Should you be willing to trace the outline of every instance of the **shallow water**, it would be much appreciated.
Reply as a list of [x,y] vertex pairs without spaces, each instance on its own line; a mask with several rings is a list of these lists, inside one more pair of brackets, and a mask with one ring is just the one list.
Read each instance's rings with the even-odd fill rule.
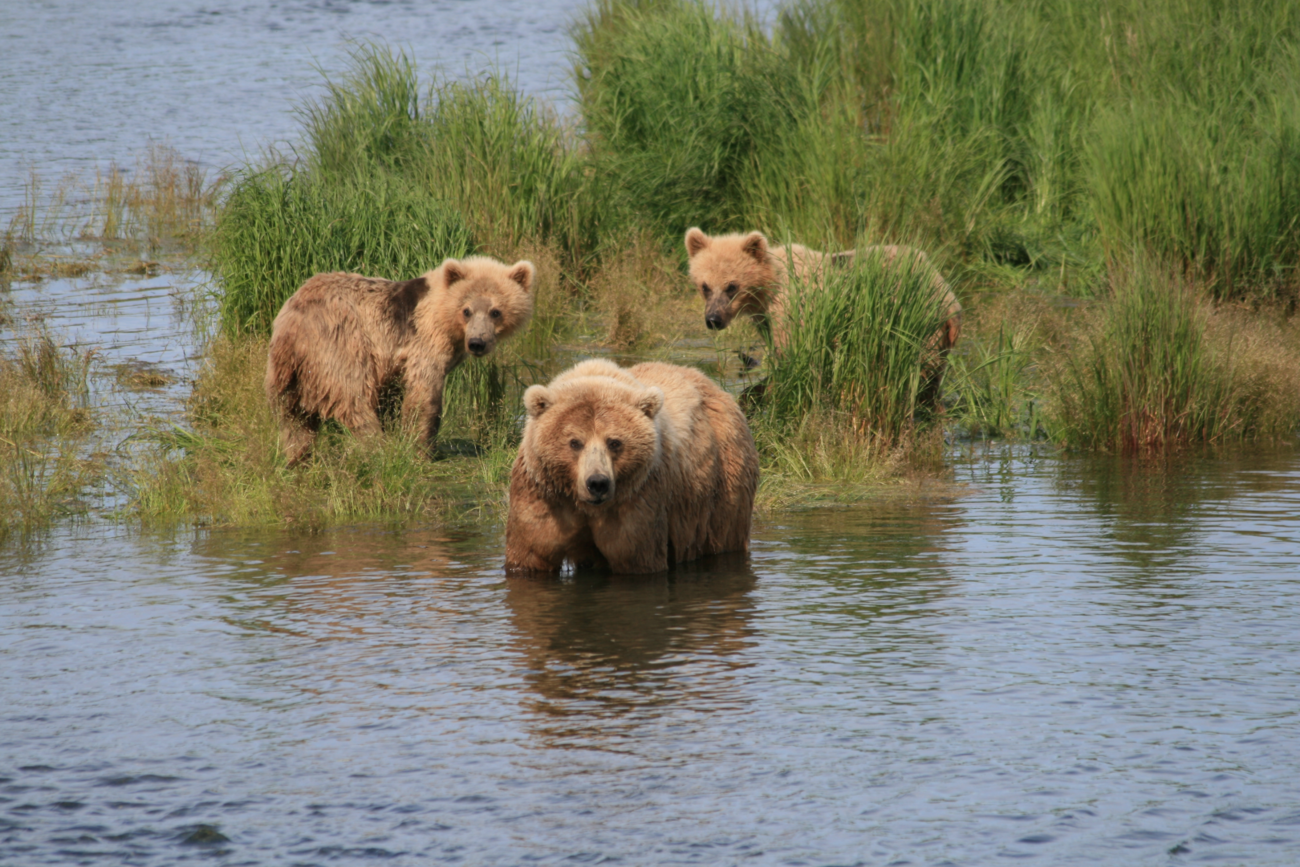
[[427,75],[439,67],[452,77],[501,68],[526,91],[560,104],[567,98],[567,25],[585,5],[567,0],[275,0],[252,4],[222,0],[142,0],[89,6],[72,0],[9,3],[0,17],[0,218],[23,203],[23,188],[34,166],[50,187],[67,173],[89,178],[113,161],[128,169],[150,141],[170,143],[184,156],[214,169],[255,158],[263,147],[296,141],[299,133],[293,107],[319,92],[319,68],[336,75],[346,67],[346,51],[355,41],[378,40],[409,51]]
[[[129,172],[150,142],[165,142],[212,172],[255,160],[269,145],[283,150],[300,139],[295,107],[321,93],[322,71],[336,77],[346,69],[347,51],[358,42],[381,42],[409,52],[426,78],[435,72],[455,78],[493,70],[505,72],[521,90],[564,112],[571,108],[569,27],[589,5],[585,0],[262,0],[252,3],[227,0],[133,0],[129,3],[88,4],[75,0],[5,3],[0,18],[0,232],[23,202],[33,167],[43,180],[42,201],[67,174],[88,182],[113,162]],[[769,17],[777,0],[747,4]]]
[[316,536],[207,531],[160,539],[91,524],[62,530],[42,549],[0,553],[0,863],[542,863],[985,864],[1006,856],[1053,864],[1294,864],[1300,848],[1300,568],[1300,454],[1288,451],[1154,467],[1119,461],[1082,461],[1023,450],[954,455],[957,482],[945,496],[787,514],[757,526],[752,557],[719,558],[665,577],[528,580],[503,576],[500,527],[394,533],[356,527]]
[[[1300,858],[1300,454],[1292,449],[1156,465],[965,447],[953,449],[954,485],[937,495],[781,515],[756,526],[753,551],[650,578],[506,579],[500,526],[394,532],[358,526],[307,538],[276,532],[195,531],[145,535],[95,517],[0,550],[0,864],[492,864],[620,861],[636,864],[984,864],[1011,857],[1051,864],[1295,864]],[[211,168],[297,134],[289,107],[320,82],[311,61],[337,72],[347,37],[376,37],[417,49],[422,63],[475,71],[500,60],[528,92],[563,102],[567,22],[583,3],[276,1],[241,5],[155,0],[100,9],[54,0],[8,7],[0,18],[0,223],[19,205],[29,164],[51,179],[115,160],[128,166],[149,139],[164,140]],[[7,287],[3,341],[39,320],[61,339],[98,352],[93,401],[121,417],[174,416],[194,374],[194,288],[205,275],[181,272],[131,280],[101,276]],[[120,388],[119,369],[159,371],[172,383],[156,389]],[[712,351],[703,339],[681,350],[698,362]]]

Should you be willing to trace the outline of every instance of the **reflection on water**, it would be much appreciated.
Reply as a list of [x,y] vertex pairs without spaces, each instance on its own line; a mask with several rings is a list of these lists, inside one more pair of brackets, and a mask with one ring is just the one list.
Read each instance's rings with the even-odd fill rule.
[[752,556],[718,558],[667,575],[630,579],[584,573],[560,582],[504,577],[500,528],[397,532],[359,526],[310,537],[240,531],[140,537],[94,523],[64,530],[47,547],[0,553],[0,863],[497,863],[621,860],[631,863],[982,863],[1013,856],[1054,864],[1201,862],[1290,865],[1299,849],[1300,675],[1300,456],[1293,450],[1154,466],[1019,450],[954,458],[956,483],[942,495],[783,515],[757,526]]
[[748,665],[737,655],[752,644],[752,593],[758,580],[743,555],[725,555],[686,565],[670,575],[632,579],[581,575],[567,582],[511,576],[504,595],[519,646],[527,661],[523,680],[537,696],[525,704],[541,725],[535,730],[551,746],[614,748],[622,737],[633,737],[647,720],[659,718],[670,703],[694,703],[697,712],[724,713],[738,710],[745,697],[737,688],[736,670]]

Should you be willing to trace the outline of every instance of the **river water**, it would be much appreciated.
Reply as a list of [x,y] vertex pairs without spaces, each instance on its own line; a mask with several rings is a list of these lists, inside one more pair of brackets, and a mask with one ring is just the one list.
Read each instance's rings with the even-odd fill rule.
[[665,577],[531,580],[504,577],[500,526],[397,533],[361,527],[306,538],[222,530],[141,536],[106,524],[63,529],[41,548],[0,554],[0,864],[430,864],[617,863],[644,864],[988,864],[1009,857],[1049,864],[1295,864],[1300,853],[1300,521],[1300,461],[1294,451],[1152,466],[1016,450],[953,455],[956,483],[945,495],[784,514],[757,525],[752,556],[710,560]]
[[348,47],[358,41],[379,41],[409,51],[423,72],[460,76],[494,68],[504,71],[526,91],[561,107],[568,101],[568,26],[586,6],[569,0],[154,0],[89,4],[81,0],[13,0],[0,11],[0,228],[24,200],[24,188],[33,168],[46,180],[45,193],[67,174],[86,179],[113,161],[128,171],[150,142],[165,142],[212,171],[255,159],[264,147],[292,145],[299,132],[294,107],[318,94],[323,72],[334,76],[345,70]]
[[[359,525],[310,536],[222,529],[148,533],[96,516],[0,549],[0,864],[522,864],[526,863],[983,865],[1010,858],[1046,864],[1300,864],[1300,451],[1288,449],[1155,463],[1069,457],[1044,448],[953,446],[951,483],[851,507],[784,512],[757,522],[751,556],[710,559],[664,576],[634,579],[581,575],[555,582],[504,577],[500,525],[393,531]],[[144,2],[95,7],[48,0],[8,6],[0,17],[0,208],[14,207],[31,164],[48,177],[132,158],[151,137],[213,167],[295,134],[289,107],[320,81],[310,62],[337,70],[347,38],[371,36],[418,48],[422,62],[477,70],[494,54],[533,94],[563,100],[567,23],[582,7],[560,2]],[[96,275],[7,287],[4,341],[32,320],[98,354],[95,401],[112,412],[165,418],[178,410],[194,371],[197,271],[134,279]],[[171,384],[142,391],[113,388],[106,370],[156,370]]]

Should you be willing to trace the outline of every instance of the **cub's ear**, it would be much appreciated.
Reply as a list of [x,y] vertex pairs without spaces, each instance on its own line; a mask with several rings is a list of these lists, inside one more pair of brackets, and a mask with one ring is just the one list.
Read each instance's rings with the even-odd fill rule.
[[522,260],[515,263],[511,268],[508,274],[508,278],[519,285],[527,293],[531,292],[535,273],[535,269],[532,263],[526,260]]
[[710,238],[701,230],[697,227],[692,227],[686,232],[685,239],[685,243],[688,254],[688,258],[692,258],[710,245]]
[[524,403],[528,417],[532,419],[539,418],[546,410],[550,408],[554,401],[553,397],[546,387],[539,385],[533,385],[526,390],[524,396]]
[[638,398],[637,407],[649,418],[653,420],[662,408],[664,404],[665,397],[663,392],[660,388],[652,386]]
[[453,259],[449,258],[442,263],[441,268],[445,285],[449,287],[455,283],[465,279],[467,275],[467,271],[461,263]]
[[755,231],[746,236],[742,243],[742,249],[744,252],[760,262],[766,261],[768,250],[768,243],[766,237],[760,232]]

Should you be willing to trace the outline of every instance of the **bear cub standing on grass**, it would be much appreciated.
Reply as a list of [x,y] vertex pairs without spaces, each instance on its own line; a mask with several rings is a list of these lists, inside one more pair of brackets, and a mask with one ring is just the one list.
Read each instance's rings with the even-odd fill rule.
[[710,554],[748,550],[753,501],[758,481],[758,456],[747,424],[735,400],[698,370],[650,361],[625,370],[604,359],[578,363],[546,386],[532,385],[524,395],[527,419],[520,451],[512,469],[506,540],[506,569],[557,573],[567,561],[574,566],[606,566],[619,574],[665,571],[670,565]]
[[266,393],[279,421],[282,447],[290,466],[308,456],[321,422],[332,417],[358,436],[380,432],[379,406],[381,390],[400,377],[404,385],[403,420],[416,428],[431,449],[440,424],[445,377],[469,354],[481,357],[527,323],[532,313],[534,266],[525,260],[508,266],[492,258],[475,256],[459,260],[446,259],[440,267],[413,280],[398,282],[347,273],[318,274],[307,281],[285,303],[274,321],[265,382]]
[[[779,349],[786,340],[785,306],[789,270],[802,280],[824,280],[825,269],[850,265],[857,251],[828,254],[795,244],[772,249],[762,232],[709,236],[698,228],[690,228],[685,236],[690,278],[704,297],[706,326],[711,330],[724,329],[736,315],[748,313],[761,328],[771,328],[774,344]],[[928,366],[936,397],[948,353],[957,342],[960,332],[962,307],[953,292],[923,251],[904,246],[886,245],[863,248],[862,255],[880,253],[887,265],[900,257],[912,257],[921,268],[930,273],[932,286],[947,315],[946,320],[929,342],[931,351],[937,356]]]

